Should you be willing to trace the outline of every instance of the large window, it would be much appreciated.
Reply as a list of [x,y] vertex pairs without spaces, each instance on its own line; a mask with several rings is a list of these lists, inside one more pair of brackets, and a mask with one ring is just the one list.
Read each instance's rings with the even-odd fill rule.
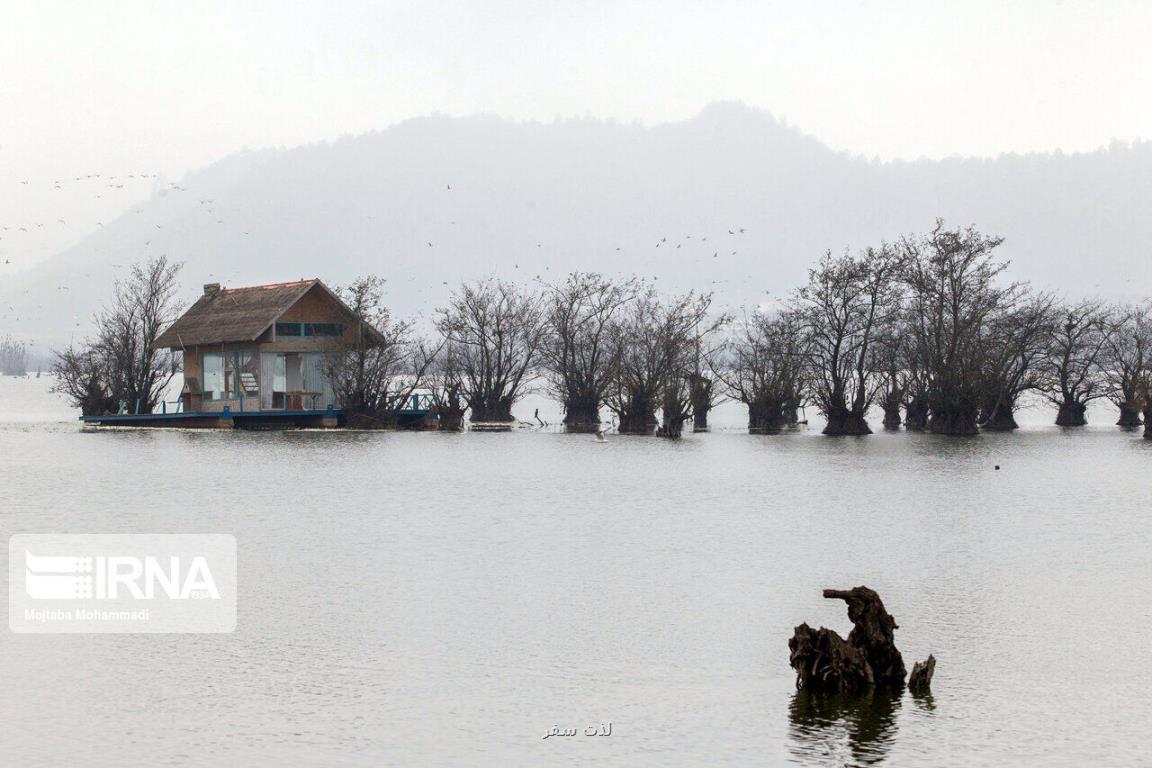
[[302,323],[298,322],[276,322],[275,327],[276,337],[341,337],[343,333],[343,325],[339,323],[317,322]]
[[259,397],[259,366],[257,353],[246,350],[236,351],[212,352],[204,353],[202,362],[203,398],[210,400],[218,400]]

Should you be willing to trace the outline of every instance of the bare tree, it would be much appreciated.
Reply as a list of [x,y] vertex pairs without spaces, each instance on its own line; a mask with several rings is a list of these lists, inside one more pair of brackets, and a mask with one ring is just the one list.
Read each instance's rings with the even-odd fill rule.
[[[179,310],[176,300],[177,278],[181,265],[160,257],[133,266],[127,280],[116,284],[113,303],[96,316],[96,338],[78,348],[71,347],[58,354],[53,369],[58,381],[53,390],[67,395],[83,410],[102,400],[108,400],[132,413],[150,413],[156,407],[175,374],[180,370],[179,359],[171,350],[157,348],[155,342],[163,328],[175,320]],[[107,392],[107,398],[91,394],[99,391]]]
[[620,433],[651,434],[657,426],[656,411],[665,408],[662,434],[672,437],[679,436],[683,423],[690,413],[690,399],[685,380],[691,369],[691,359],[696,330],[706,317],[711,299],[691,292],[663,302],[650,285],[620,313],[610,328],[616,369],[605,394],[606,406],[616,414]]
[[406,408],[415,392],[425,386],[429,370],[439,349],[416,337],[412,321],[396,321],[382,302],[383,280],[376,276],[366,276],[337,291],[356,317],[356,324],[348,347],[328,354],[325,361],[326,372],[343,406],[347,424],[359,427],[392,427],[400,425],[400,412]]
[[991,315],[985,327],[984,370],[982,375],[980,424],[981,428],[993,431],[1015,430],[1018,426],[1014,417],[1019,396],[1028,391],[1039,389],[1042,384],[1041,365],[1045,360],[1054,319],[1054,298],[1047,294],[1026,297],[1013,305],[1001,307]]
[[961,435],[977,434],[981,401],[981,375],[984,361],[985,323],[1001,307],[1012,304],[1022,290],[1018,284],[999,285],[997,281],[1008,264],[997,259],[994,252],[1003,238],[984,236],[973,228],[947,230],[939,220],[931,233],[923,239],[904,239],[903,246],[908,259],[904,271],[905,281],[909,289],[905,318],[912,336],[917,369],[925,376],[928,415],[927,429],[936,434]]
[[1137,305],[1114,307],[1109,313],[1105,333],[1105,350],[1102,368],[1108,387],[1109,397],[1117,406],[1120,413],[1117,425],[1124,427],[1137,427],[1141,425],[1141,410],[1142,402],[1141,383],[1152,370],[1152,301]]
[[615,284],[600,274],[573,272],[563,284],[548,287],[546,302],[547,341],[542,350],[550,390],[563,402],[565,429],[571,432],[594,432],[600,428],[600,409],[618,364],[617,348],[612,343],[611,325],[626,305],[637,297],[641,286],[635,278]]
[[473,422],[513,422],[512,407],[524,394],[541,356],[546,330],[543,313],[543,299],[541,295],[499,280],[486,280],[463,286],[454,294],[447,308],[441,310],[437,324],[445,343],[454,346],[463,395]]
[[698,416],[703,416],[703,428],[706,429],[706,415],[712,404],[711,382],[703,372],[714,367],[719,348],[713,341],[721,329],[731,321],[726,314],[710,318],[708,316],[712,298],[711,294],[695,297],[690,293],[668,304],[662,329],[668,363],[661,396],[661,423],[657,433],[662,437],[679,438],[688,419],[693,419],[695,430]]
[[858,256],[845,255],[834,257],[829,251],[809,274],[809,283],[798,291],[798,308],[810,340],[808,348],[811,371],[811,391],[816,404],[827,420],[824,435],[863,435],[872,433],[866,421],[867,412],[877,393],[878,383],[872,364],[872,354],[880,328],[889,323],[899,308],[899,283],[894,279],[902,261],[894,248],[883,246],[878,249],[869,248]]
[[884,413],[883,426],[885,430],[898,430],[902,423],[901,409],[905,404],[914,382],[910,365],[912,359],[906,333],[898,322],[890,321],[879,326],[875,342],[871,346],[869,366],[877,380],[877,399]]
[[[688,377],[689,398],[694,432],[709,432],[708,417],[711,410],[726,399],[722,389],[715,386],[714,372],[719,364],[727,342],[722,337],[714,344],[710,338],[697,334],[693,358],[694,366]],[[725,316],[720,324],[712,329],[710,336],[716,336],[721,327],[731,322],[731,317]]]
[[1102,365],[1106,348],[1107,309],[1098,300],[1086,300],[1079,303],[1061,306],[1049,337],[1049,353],[1042,368],[1043,374],[1042,392],[1058,409],[1056,424],[1062,426],[1082,426],[1087,424],[1086,411],[1090,401],[1108,396],[1107,382]]
[[83,346],[71,345],[56,353],[52,368],[55,382],[50,391],[65,395],[75,407],[79,407],[84,417],[116,412],[119,402],[111,388],[111,380],[107,368],[107,358],[91,345]]
[[715,368],[715,374],[725,387],[731,397],[747,406],[749,415],[749,432],[756,434],[774,433],[796,422],[796,411],[800,407],[807,359],[806,336],[802,333],[803,321],[795,311],[786,310],[776,313],[756,313],[743,319],[728,344],[724,364]]

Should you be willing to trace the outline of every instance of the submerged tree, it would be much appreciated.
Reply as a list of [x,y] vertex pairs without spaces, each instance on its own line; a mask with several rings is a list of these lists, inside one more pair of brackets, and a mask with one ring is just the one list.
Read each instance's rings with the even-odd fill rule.
[[713,367],[718,348],[711,342],[719,330],[730,321],[726,314],[711,319],[708,315],[712,298],[710,294],[694,297],[691,293],[668,304],[661,332],[666,347],[667,371],[661,390],[661,423],[657,433],[663,437],[680,438],[684,425],[691,417],[695,428],[699,417],[703,417],[703,428],[706,428],[707,412],[712,408],[713,398],[710,379],[703,372]]
[[77,345],[73,344],[56,353],[51,369],[56,381],[50,391],[65,395],[75,407],[79,407],[83,416],[90,416],[117,412],[119,401],[111,390],[111,379],[107,370],[108,360],[92,345]]
[[1014,417],[1019,397],[1026,392],[1041,387],[1041,365],[1046,358],[1053,320],[1053,298],[1046,294],[1027,297],[1009,306],[1002,306],[989,318],[985,328],[984,365],[981,382],[980,428],[994,431],[1015,430],[1018,426]]
[[435,359],[437,348],[416,337],[411,321],[396,321],[382,302],[383,280],[376,276],[367,276],[356,280],[337,293],[353,312],[356,321],[348,347],[326,355],[326,372],[343,406],[347,425],[361,427],[397,427],[400,411],[407,407],[414,393],[425,386],[429,369]]
[[691,398],[686,378],[693,369],[692,359],[696,330],[706,317],[711,299],[691,292],[662,302],[654,288],[648,287],[621,312],[611,327],[615,372],[606,391],[605,403],[618,419],[618,432],[635,434],[651,434],[657,426],[656,411],[663,408],[662,434],[673,437],[681,435],[683,422],[689,417]]
[[1141,384],[1152,369],[1152,302],[1138,305],[1116,307],[1108,314],[1102,370],[1107,383],[1108,396],[1119,409],[1118,427],[1140,427],[1142,400]]
[[715,370],[715,375],[724,385],[730,396],[748,407],[748,431],[755,434],[775,433],[796,421],[796,411],[800,404],[807,353],[801,319],[795,311],[785,310],[777,313],[756,313],[743,319],[727,346],[724,364]]
[[883,426],[885,430],[898,430],[902,423],[901,410],[905,405],[915,383],[911,365],[913,361],[903,327],[896,321],[881,325],[871,350],[869,366],[877,380],[877,400],[883,411]]
[[1060,426],[1082,426],[1087,424],[1086,412],[1089,402],[1108,395],[1107,383],[1102,366],[1106,345],[1107,310],[1101,302],[1093,299],[1059,307],[1057,319],[1049,336],[1049,351],[1043,367],[1043,393],[1058,409],[1056,424]]
[[179,308],[175,298],[180,265],[160,257],[132,267],[128,279],[117,283],[112,304],[96,315],[96,338],[58,352],[52,369],[57,381],[52,390],[66,395],[88,416],[125,407],[132,413],[151,413],[159,403],[172,379],[180,369],[179,360],[171,350],[157,348],[155,342],[164,328],[175,320]]
[[1022,290],[1018,284],[998,285],[998,279],[1008,264],[996,259],[995,252],[1003,238],[984,236],[973,228],[947,230],[939,220],[933,231],[924,239],[903,241],[904,249],[908,258],[903,272],[909,292],[904,317],[911,333],[917,369],[921,371],[926,383],[927,429],[936,434],[959,435],[977,434],[982,393],[981,386],[985,352],[985,324],[996,311],[1015,302]]
[[447,308],[442,309],[437,324],[445,343],[454,347],[460,377],[461,391],[473,422],[512,422],[512,406],[524,395],[535,367],[541,358],[546,329],[541,295],[500,280],[486,280],[463,286],[452,297]]
[[873,366],[873,353],[881,327],[891,322],[899,306],[899,285],[895,279],[901,260],[894,249],[885,246],[878,249],[868,249],[858,256],[826,254],[815,269],[809,270],[809,283],[798,292],[798,306],[809,340],[808,350],[811,369],[811,391],[814,401],[827,420],[824,435],[863,435],[872,433],[865,416],[877,393],[877,376]]
[[550,389],[563,403],[565,429],[571,432],[594,432],[600,428],[600,410],[611,382],[617,371],[618,355],[612,336],[612,324],[627,304],[636,298],[641,286],[635,279],[616,284],[599,274],[573,272],[563,284],[549,287],[546,297],[545,312],[547,335],[542,354]]

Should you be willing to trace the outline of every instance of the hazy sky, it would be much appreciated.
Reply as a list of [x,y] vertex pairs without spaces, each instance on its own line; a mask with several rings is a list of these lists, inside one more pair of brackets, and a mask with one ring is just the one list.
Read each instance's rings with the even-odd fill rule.
[[[525,120],[587,115],[653,123],[689,117],[713,100],[738,100],[771,111],[835,148],[882,158],[994,154],[1005,151],[1094,149],[1113,140],[1152,136],[1152,2],[1011,2],[680,2],[548,2],[537,0],[486,2],[191,2],[187,0],[0,0],[0,224],[73,217],[78,231],[123,210],[151,189],[137,180],[96,197],[95,186],[56,190],[52,181],[90,174],[161,173],[173,178],[240,148],[299,144],[383,127],[416,114],[489,112]],[[45,234],[39,249],[55,249],[59,236]]]

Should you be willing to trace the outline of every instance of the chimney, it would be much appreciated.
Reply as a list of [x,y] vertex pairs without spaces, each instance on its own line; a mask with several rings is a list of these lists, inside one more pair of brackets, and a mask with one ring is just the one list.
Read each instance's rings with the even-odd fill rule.
[[221,292],[221,286],[219,282],[204,284],[203,287],[204,296],[215,296]]

